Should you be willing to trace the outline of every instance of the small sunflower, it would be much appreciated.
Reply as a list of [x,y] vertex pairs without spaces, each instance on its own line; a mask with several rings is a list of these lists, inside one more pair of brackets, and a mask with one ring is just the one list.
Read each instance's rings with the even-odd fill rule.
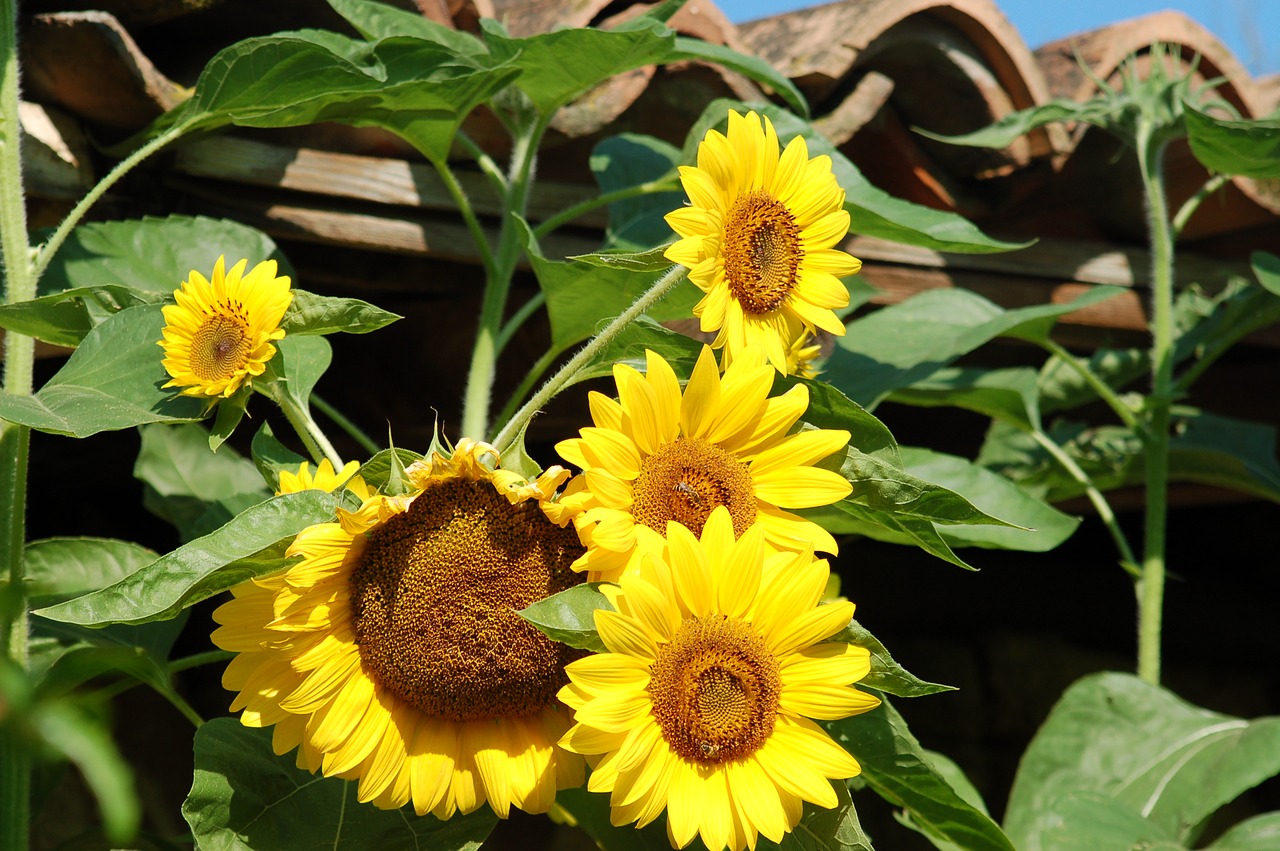
[[787,373],[786,351],[805,330],[818,328],[843,336],[845,327],[832,310],[849,305],[848,291],[839,279],[858,272],[862,262],[835,247],[847,233],[851,219],[843,207],[845,194],[833,175],[829,156],[809,158],[805,139],[796,136],[779,156],[779,141],[771,122],[751,111],[745,116],[729,111],[727,136],[712,129],[699,145],[697,167],[680,167],[681,180],[692,204],[666,215],[666,220],[680,238],[664,254],[670,260],[690,268],[689,278],[707,295],[693,308],[704,332],[718,332],[712,347],[728,349],[735,357],[748,347],[760,347],[776,370]]
[[174,294],[176,303],[162,308],[166,323],[161,342],[165,355],[163,364],[171,379],[164,387],[180,387],[183,395],[199,397],[229,396],[262,372],[277,350],[271,341],[282,339],[286,332],[279,326],[292,300],[289,277],[278,277],[275,260],[262,261],[245,275],[246,259],[224,272],[225,257],[218,258],[210,281],[194,270]]
[[369,499],[369,493],[362,479],[356,475],[360,465],[355,461],[350,461],[339,471],[335,471],[332,464],[328,459],[323,459],[312,474],[309,462],[302,462],[297,471],[282,470],[279,475],[279,487],[277,494],[294,493],[312,489],[331,492],[343,485],[356,490],[361,499]]
[[552,524],[540,507],[566,473],[554,468],[532,483],[493,471],[498,453],[486,445],[463,440],[448,459],[437,455],[406,470],[418,491],[403,497],[368,495],[362,484],[347,489],[367,497],[356,512],[339,511],[338,522],[313,525],[299,534],[287,553],[303,559],[284,571],[243,585],[213,616],[220,625],[212,637],[219,647],[237,652],[222,678],[246,727],[274,726],[273,747],[280,755],[296,747],[299,767],[359,781],[358,799],[390,810],[411,802],[416,812],[446,818],[487,805],[504,818],[512,806],[534,813],[549,810],[557,789],[582,784],[582,758],[555,745],[572,722],[555,694],[565,684],[564,665],[579,654],[547,639],[515,613],[521,608],[581,581],[568,566],[583,551],[572,529]]
[[595,580],[613,580],[637,563],[641,551],[660,545],[670,520],[699,532],[714,509],[725,506],[738,536],[756,524],[763,527],[766,543],[774,550],[838,552],[833,537],[816,524],[783,509],[827,505],[848,496],[852,487],[841,474],[812,465],[846,447],[850,434],[842,430],[810,429],[788,434],[808,407],[808,389],[799,384],[776,398],[768,398],[774,371],[751,353],[731,363],[721,377],[710,348],[704,347],[683,394],[672,367],[658,354],[647,351],[647,375],[621,363],[613,369],[620,400],[592,391],[589,398],[594,427],[580,430],[581,437],[560,442],[558,454],[584,471],[568,485],[556,506],[560,512],[570,513],[587,551],[573,566]]
[[663,557],[646,558],[640,571],[623,576],[613,599],[617,611],[596,610],[595,624],[608,652],[576,660],[565,669],[571,682],[560,691],[561,699],[575,710],[575,724],[561,740],[563,746],[594,760],[588,790],[611,793],[612,823],[648,825],[666,809],[669,839],[681,849],[699,835],[709,850],[754,848],[760,833],[776,843],[799,822],[804,800],[830,809],[838,804],[830,779],[846,779],[860,773],[858,762],[810,719],[838,719],[873,709],[880,700],[849,686],[870,672],[868,650],[840,642],[824,642],[850,622],[855,606],[847,601],[818,605],[828,580],[828,564],[809,553],[768,555],[759,526],[736,539],[729,511],[721,506],[708,518],[700,539],[677,522],[670,525]]

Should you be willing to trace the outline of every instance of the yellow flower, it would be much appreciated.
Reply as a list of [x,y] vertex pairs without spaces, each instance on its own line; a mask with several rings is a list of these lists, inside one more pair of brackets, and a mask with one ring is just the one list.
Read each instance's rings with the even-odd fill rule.
[[614,366],[619,402],[593,391],[588,398],[595,427],[580,429],[580,437],[557,444],[559,455],[585,471],[568,485],[556,506],[562,513],[577,512],[572,518],[588,551],[573,566],[593,579],[613,580],[638,562],[640,552],[660,545],[669,521],[678,521],[698,534],[714,509],[725,505],[738,536],[754,525],[762,525],[767,545],[773,550],[837,552],[835,540],[818,525],[783,509],[827,505],[848,496],[852,487],[839,473],[812,465],[847,446],[848,431],[819,429],[788,433],[808,407],[808,389],[799,384],[777,398],[768,398],[774,371],[753,355],[735,361],[720,375],[710,348],[704,347],[683,394],[671,366],[659,355],[647,351],[647,376],[626,365]]
[[[807,328],[802,330],[800,335],[787,346],[785,353],[787,367],[785,373],[799,378],[815,379],[822,371],[814,367],[813,362],[821,355],[822,345],[816,341],[813,333]],[[729,351],[725,349],[722,354],[721,367],[726,370],[733,359]]]
[[779,157],[779,141],[771,122],[750,111],[745,117],[730,110],[727,136],[710,129],[699,147],[697,167],[680,167],[682,182],[692,204],[667,215],[666,220],[680,238],[664,254],[670,260],[690,268],[689,278],[707,295],[693,308],[704,332],[719,331],[712,347],[728,349],[735,358],[748,347],[760,347],[776,370],[788,372],[786,350],[807,330],[818,328],[843,336],[844,326],[832,311],[849,305],[848,291],[839,278],[857,273],[862,262],[835,247],[848,232],[850,217],[843,208],[845,193],[835,180],[828,155],[810,159],[803,137],[793,139]]
[[613,600],[617,611],[596,610],[595,623],[608,652],[580,659],[567,666],[570,682],[559,695],[574,710],[576,722],[561,744],[595,761],[587,789],[611,793],[612,823],[647,825],[666,809],[669,839],[682,848],[699,834],[708,849],[755,847],[760,833],[776,843],[799,822],[804,800],[831,809],[838,801],[829,779],[845,779],[860,773],[858,762],[810,719],[838,719],[873,709],[880,700],[849,686],[870,672],[868,650],[840,642],[823,642],[848,624],[855,607],[847,601],[818,605],[827,583],[828,565],[810,553],[767,555],[760,526],[736,539],[728,510],[719,507],[708,519],[700,539],[679,524],[671,523],[663,558],[647,558],[641,570],[623,577]]
[[270,342],[284,338],[286,332],[279,326],[292,299],[289,277],[277,277],[275,260],[262,261],[245,275],[247,260],[242,260],[224,274],[224,257],[218,258],[210,281],[193,270],[174,295],[176,303],[162,308],[166,323],[161,342],[165,355],[163,364],[171,379],[164,387],[182,387],[181,394],[196,397],[231,396],[243,385],[264,372],[266,362],[274,356],[277,348]]
[[369,496],[356,512],[339,511],[338,521],[311,526],[298,535],[287,554],[303,559],[288,569],[233,589],[234,599],[216,610],[215,644],[238,653],[225,672],[222,684],[238,694],[231,706],[247,727],[274,726],[273,747],[280,755],[296,747],[298,766],[359,782],[358,799],[390,810],[411,802],[416,812],[445,818],[487,805],[504,818],[513,806],[532,812],[547,812],[558,789],[582,784],[582,758],[555,745],[572,722],[555,694],[567,682],[563,666],[581,654],[549,640],[516,614],[520,608],[581,581],[568,566],[583,551],[572,529],[555,526],[539,508],[555,473],[532,485],[493,474],[498,455],[490,446],[460,442],[451,459],[438,456],[411,466],[407,473],[420,490],[403,497]]
[[327,458],[320,462],[314,474],[310,470],[310,464],[305,461],[300,464],[297,473],[283,469],[279,475],[279,486],[277,494],[287,494],[313,489],[331,492],[344,485],[356,491],[360,499],[368,499],[370,494],[363,480],[356,474],[360,466],[357,461],[350,461],[339,471],[335,472],[332,464]]

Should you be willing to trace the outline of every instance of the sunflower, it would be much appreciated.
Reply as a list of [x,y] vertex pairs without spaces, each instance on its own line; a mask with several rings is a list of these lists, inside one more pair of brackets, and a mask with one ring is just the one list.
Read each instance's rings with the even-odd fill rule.
[[194,270],[174,294],[176,304],[162,307],[166,323],[161,342],[165,355],[163,364],[171,379],[164,387],[181,387],[183,395],[202,397],[229,397],[254,376],[260,375],[277,350],[271,341],[282,339],[286,332],[279,326],[292,300],[289,277],[278,277],[275,260],[262,261],[245,275],[247,260],[241,260],[228,272],[224,272],[225,257],[218,258],[210,281]]
[[498,453],[486,445],[463,440],[449,459],[437,455],[406,470],[417,490],[404,498],[367,494],[356,512],[338,511],[338,521],[311,526],[298,535],[287,554],[303,559],[288,569],[237,588],[234,599],[216,610],[215,644],[238,653],[222,678],[246,727],[274,726],[272,747],[280,755],[296,747],[299,767],[359,781],[358,799],[391,810],[412,801],[415,812],[445,818],[487,805],[504,818],[512,806],[534,813],[548,810],[558,789],[582,783],[583,761],[555,744],[570,725],[569,713],[556,699],[566,663],[580,654],[545,638],[515,611],[581,581],[568,567],[583,550],[572,529],[551,523],[540,507],[567,473],[554,467],[533,483],[494,471]]
[[332,492],[345,484],[348,488],[357,489],[358,496],[363,500],[368,498],[369,493],[362,479],[356,475],[360,465],[355,461],[347,462],[340,471],[335,471],[332,464],[327,458],[320,462],[314,474],[310,471],[310,464],[304,461],[300,464],[297,472],[282,470],[279,474],[279,487],[277,494],[294,493],[312,489]]
[[804,138],[794,137],[779,157],[779,141],[771,122],[751,111],[745,116],[729,111],[727,136],[712,129],[699,145],[697,167],[681,166],[681,181],[692,204],[666,215],[666,220],[680,238],[664,254],[670,260],[690,268],[689,278],[707,295],[693,308],[704,332],[718,332],[712,347],[725,348],[735,357],[748,347],[759,346],[775,369],[787,373],[787,350],[805,330],[818,328],[843,336],[845,327],[832,311],[849,305],[848,291],[839,278],[857,273],[862,262],[835,247],[849,230],[850,217],[843,207],[845,194],[833,175],[830,156],[809,157]]
[[763,527],[766,544],[773,550],[838,552],[834,538],[819,526],[783,509],[813,507],[836,502],[851,493],[850,483],[838,473],[812,465],[847,446],[850,434],[842,430],[810,429],[788,434],[808,406],[808,388],[799,384],[778,397],[768,398],[774,372],[750,351],[720,375],[710,348],[704,346],[683,394],[672,367],[657,353],[647,352],[647,375],[621,363],[613,368],[619,401],[593,391],[588,398],[595,427],[580,430],[580,437],[559,442],[559,455],[584,471],[569,484],[555,508],[571,515],[587,551],[573,567],[588,571],[591,580],[613,580],[638,562],[640,552],[660,545],[669,521],[677,521],[698,534],[714,509],[726,506],[738,536],[754,525]]
[[623,577],[613,599],[616,611],[596,610],[594,623],[608,652],[577,660],[566,668],[570,681],[559,697],[575,710],[575,723],[560,744],[594,761],[588,790],[611,793],[612,823],[647,825],[666,809],[668,834],[673,846],[683,848],[699,834],[708,849],[754,847],[760,833],[776,843],[799,822],[804,800],[831,809],[838,801],[830,780],[857,776],[861,766],[811,719],[838,719],[873,709],[880,700],[849,686],[870,672],[868,650],[841,642],[824,642],[850,622],[855,606],[847,601],[818,605],[829,576],[828,564],[809,553],[768,555],[759,525],[736,538],[729,510],[720,506],[710,515],[699,538],[676,522],[669,525],[664,556],[645,559],[642,569]]

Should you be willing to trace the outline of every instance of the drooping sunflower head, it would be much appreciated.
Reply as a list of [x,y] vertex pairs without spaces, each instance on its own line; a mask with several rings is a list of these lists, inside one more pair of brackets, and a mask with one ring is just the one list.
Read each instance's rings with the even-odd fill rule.
[[835,247],[845,237],[851,220],[843,207],[845,194],[833,175],[829,156],[809,157],[804,137],[795,137],[779,155],[779,141],[771,122],[752,111],[745,116],[729,111],[727,135],[710,129],[699,146],[697,166],[680,168],[682,182],[691,204],[667,215],[666,220],[680,238],[667,251],[665,257],[690,268],[689,277],[706,295],[693,310],[705,332],[718,332],[712,347],[728,348],[735,357],[748,347],[759,346],[777,371],[788,373],[787,351],[805,331],[820,328],[841,336],[845,327],[832,311],[849,305],[848,291],[839,279],[858,272],[861,262]]
[[578,510],[573,519],[588,552],[574,565],[594,579],[612,580],[635,566],[642,551],[660,545],[671,520],[700,533],[712,511],[725,507],[736,536],[759,524],[770,549],[792,551],[813,549],[836,553],[836,541],[819,526],[784,509],[830,505],[851,493],[851,485],[840,474],[814,465],[848,445],[848,431],[811,429],[790,433],[808,406],[808,389],[799,384],[778,397],[769,398],[774,370],[753,356],[732,362],[721,377],[710,348],[704,347],[683,392],[671,367],[659,354],[647,352],[647,374],[621,364],[613,369],[619,396],[617,402],[597,392],[588,397],[595,426],[556,446],[561,456],[584,470],[569,486],[559,502]]
[[280,325],[292,298],[289,278],[278,276],[275,260],[262,261],[246,274],[247,260],[242,260],[225,272],[225,258],[219,257],[209,281],[194,269],[174,295],[176,303],[162,309],[166,321],[161,342],[165,355],[163,364],[171,379],[164,387],[181,387],[181,394],[198,397],[229,397],[255,376],[261,375],[277,348],[271,343],[286,336]]
[[571,721],[555,695],[567,680],[563,667],[579,654],[546,638],[516,614],[523,607],[581,581],[569,566],[583,552],[574,530],[555,525],[540,508],[539,488],[494,475],[498,454],[483,444],[466,443],[448,458],[438,455],[408,471],[421,490],[403,499],[372,495],[360,509],[303,531],[287,552],[303,559],[287,570],[235,589],[235,598],[214,613],[221,626],[212,636],[219,647],[240,652],[227,669],[223,685],[240,693],[233,704],[249,727],[275,724],[274,745],[278,754],[298,746],[300,766],[360,781],[358,798],[391,809],[412,802],[416,811],[444,818],[488,804],[502,817],[514,806],[534,813],[548,810],[558,789],[581,783],[582,760],[555,745]]
[[647,556],[641,569],[623,577],[613,600],[617,611],[596,610],[595,623],[608,652],[573,661],[561,699],[575,709],[575,725],[561,741],[567,748],[598,759],[587,789],[611,794],[613,824],[648,823],[667,810],[669,838],[676,847],[684,847],[698,834],[709,849],[754,847],[760,833],[776,843],[798,823],[804,801],[831,808],[838,802],[829,780],[852,777],[861,771],[857,762],[810,719],[839,719],[875,708],[879,699],[850,687],[870,671],[867,649],[826,640],[847,625],[855,607],[848,601],[819,606],[829,573],[826,562],[814,559],[811,552],[769,555],[759,526],[736,538],[727,508],[714,510],[699,536],[672,522],[661,556]]

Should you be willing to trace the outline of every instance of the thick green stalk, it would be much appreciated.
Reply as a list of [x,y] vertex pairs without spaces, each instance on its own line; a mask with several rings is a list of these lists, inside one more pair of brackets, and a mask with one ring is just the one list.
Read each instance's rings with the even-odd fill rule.
[[529,420],[562,390],[570,384],[578,371],[620,332],[674,288],[684,277],[688,270],[678,265],[670,269],[660,278],[625,311],[615,318],[550,378],[529,401],[511,419],[493,441],[493,445],[503,454],[508,450]]
[[[36,277],[32,271],[26,225],[20,144],[19,91],[15,0],[0,0],[0,223],[0,262],[3,266],[5,301],[12,304],[34,298]],[[29,441],[29,428],[9,423],[0,423],[0,504],[8,507],[0,527],[0,557],[8,567],[9,606],[0,610],[0,638],[10,659],[25,672],[28,664],[28,630],[23,563]],[[25,849],[28,845],[30,809],[30,752],[18,737],[0,733],[0,848]],[[10,394],[28,395],[32,392],[34,352],[33,338],[8,332],[4,341],[4,390]]]
[[272,384],[269,396],[279,407],[306,447],[313,460],[317,464],[327,458],[335,470],[341,470],[343,465],[341,457],[323,432],[315,422],[306,408],[300,405],[285,391],[276,384]]
[[503,200],[503,217],[498,248],[492,270],[486,274],[485,288],[463,403],[461,435],[482,441],[488,433],[490,407],[504,313],[511,282],[522,248],[516,217],[524,216],[537,148],[548,123],[540,118],[515,138],[512,150],[508,188]]
[[1148,427],[1144,435],[1146,478],[1146,504],[1142,578],[1137,584],[1139,607],[1138,632],[1138,676],[1148,682],[1158,685],[1161,674],[1161,645],[1163,598],[1165,575],[1169,434],[1170,409],[1173,389],[1174,297],[1173,240],[1163,180],[1163,143],[1153,139],[1150,126],[1143,122],[1137,135],[1139,163],[1146,195],[1152,267],[1152,341],[1153,387],[1148,402]]

